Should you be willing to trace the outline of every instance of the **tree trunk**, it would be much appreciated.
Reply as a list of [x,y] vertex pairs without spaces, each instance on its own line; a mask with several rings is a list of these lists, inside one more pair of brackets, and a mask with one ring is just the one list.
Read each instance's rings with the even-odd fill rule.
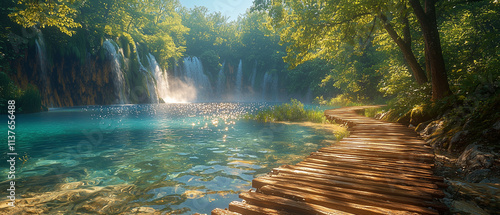
[[424,38],[426,51],[426,63],[430,66],[432,89],[432,100],[434,101],[439,100],[447,96],[452,94],[448,83],[446,70],[440,42],[439,33],[437,27],[435,8],[436,0],[425,0],[425,12],[419,0],[409,0],[417,18],[421,26]]
[[416,59],[416,58],[413,53],[411,47],[411,43],[409,43],[401,38],[394,29],[391,24],[387,21],[387,17],[381,13],[380,17],[383,23],[383,25],[386,30],[390,36],[396,43],[402,52],[404,57],[410,68],[413,74],[415,79],[418,84],[423,84],[427,82],[428,80],[421,66]]

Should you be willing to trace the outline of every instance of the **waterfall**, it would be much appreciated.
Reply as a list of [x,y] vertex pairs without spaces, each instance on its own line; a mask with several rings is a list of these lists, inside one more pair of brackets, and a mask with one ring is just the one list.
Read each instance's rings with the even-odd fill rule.
[[276,73],[273,78],[272,85],[272,91],[273,101],[278,101],[278,74]]
[[256,59],[254,66],[253,71],[252,69],[251,83],[252,89],[256,90],[255,89],[255,82],[257,71],[257,61]]
[[148,57],[148,62],[150,67],[150,71],[151,71],[156,81],[156,91],[158,92],[155,94],[165,102],[172,102],[172,99],[170,99],[169,94],[168,76],[167,72],[163,71],[158,64],[155,58],[152,54],[148,54],[147,59]]
[[46,48],[43,35],[41,31],[37,29],[36,30],[38,38],[35,41],[36,48],[36,52],[38,63],[40,66],[41,75],[40,73],[41,83],[41,87],[40,87],[42,98],[43,96],[46,101],[46,105],[49,106],[53,106],[50,96],[51,95],[50,90],[50,80],[47,73],[47,67]]
[[269,100],[273,101],[277,101],[278,99],[278,75],[276,74],[271,74],[267,71],[264,76],[263,82],[262,85],[262,99],[265,101]]
[[236,85],[236,95],[237,99],[241,99],[242,95],[242,64],[242,60],[240,59],[237,71],[236,82],[235,87]]
[[187,57],[185,58],[184,59],[184,73],[187,80],[191,85],[196,87],[198,94],[197,96],[203,96],[203,99],[206,99],[210,97],[212,93],[212,87],[210,81],[203,71],[203,67],[201,61],[196,57]]
[[46,65],[47,60],[46,59],[46,49],[42,33],[40,32],[42,31],[38,31],[38,37],[35,41],[37,53],[37,55],[41,71],[41,78],[43,82],[45,90],[48,88],[47,68]]
[[269,74],[269,72],[266,72],[264,76],[264,78],[262,84],[262,100],[265,101],[267,100],[266,95],[267,97],[267,90],[268,86],[272,79],[272,75]]
[[103,44],[103,48],[106,49],[112,61],[112,70],[116,95],[118,99],[117,103],[122,104],[128,103],[127,99],[125,95],[125,84],[126,84],[124,76],[122,70],[121,72],[120,59],[121,55],[119,54],[118,53],[118,46],[114,41],[107,39],[106,40]]
[[157,103],[159,103],[158,95],[157,94],[157,87],[153,79],[152,74],[153,72],[154,74],[154,69],[156,69],[151,66],[150,56],[148,56],[152,54],[148,54],[147,58],[150,66],[150,72],[146,69],[142,63],[140,57],[139,52],[137,49],[135,50],[137,59],[139,64],[139,70],[144,76],[148,93],[148,102]]
[[219,72],[217,78],[217,96],[219,96],[220,97],[224,92],[226,88],[226,78],[224,73],[225,61],[224,62],[222,65],[222,67]]
[[305,101],[309,103],[311,103],[313,100],[313,91],[312,87],[309,87],[305,96]]

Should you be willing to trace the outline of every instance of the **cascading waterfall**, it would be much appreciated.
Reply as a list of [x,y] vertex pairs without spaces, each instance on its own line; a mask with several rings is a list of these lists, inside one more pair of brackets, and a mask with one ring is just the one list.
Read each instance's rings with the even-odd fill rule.
[[150,68],[150,70],[152,73],[156,81],[156,87],[157,93],[156,95],[165,102],[174,102],[171,97],[170,99],[169,93],[168,74],[164,71],[161,69],[154,56],[150,53],[149,53],[147,57]]
[[310,103],[311,102],[313,101],[313,91],[312,87],[309,87],[306,94],[305,99],[305,101]]
[[272,84],[272,91],[273,101],[278,101],[278,74],[274,74]]
[[236,85],[235,83],[236,89],[236,95],[237,99],[241,99],[242,95],[242,77],[242,60],[240,59],[237,71],[236,80]]
[[256,90],[254,89],[257,89],[255,87],[255,83],[257,72],[257,60],[256,60],[252,71],[251,81],[251,85],[252,89]]
[[40,66],[41,75],[40,73],[41,82],[41,86],[40,88],[41,94],[44,99],[47,103],[44,104],[48,106],[49,107],[53,107],[53,100],[51,97],[52,93],[50,93],[50,91],[51,85],[49,76],[47,73],[47,67],[46,48],[43,35],[41,31],[42,30],[36,29],[37,38],[35,41],[36,48],[36,52],[38,63]]
[[46,49],[44,40],[42,32],[39,30],[37,30],[37,35],[38,37],[35,41],[39,63],[41,71],[41,78],[43,82],[44,86],[44,89],[42,90],[47,90],[48,88],[48,81],[47,72],[46,61],[47,63],[46,54]]
[[225,61],[224,62],[222,65],[222,68],[220,70],[218,74],[217,81],[217,95],[220,96],[225,92],[226,88],[226,77],[224,73]]
[[117,95],[117,103],[122,104],[128,103],[128,101],[125,95],[126,90],[125,87],[126,82],[122,71],[121,70],[120,59],[121,55],[119,54],[118,53],[118,46],[114,41],[107,39],[103,42],[103,48],[107,50],[109,55],[110,58],[111,56],[112,64],[112,69],[114,81],[115,90]]
[[266,98],[267,93],[267,89],[272,77],[267,71],[264,76],[264,78],[262,84],[262,100],[264,101],[268,100]]
[[135,50],[137,59],[139,64],[139,68],[140,72],[144,75],[148,92],[148,98],[149,102],[155,103],[159,103],[159,101],[157,93],[157,87],[153,79],[153,77],[151,73],[154,73],[154,69],[151,65],[149,58],[150,53],[147,57],[148,59],[148,63],[150,63],[150,72],[146,69],[142,63],[140,57],[139,52],[137,49]]
[[265,101],[269,100],[273,101],[277,101],[278,99],[278,75],[276,74],[271,74],[268,72],[266,72],[262,83],[262,99]]
[[202,96],[204,100],[205,99],[209,98],[212,94],[212,87],[210,81],[203,71],[203,67],[201,61],[196,57],[185,57],[184,60],[183,68],[185,73],[184,73],[187,80],[191,85],[196,87],[198,94],[197,96]]

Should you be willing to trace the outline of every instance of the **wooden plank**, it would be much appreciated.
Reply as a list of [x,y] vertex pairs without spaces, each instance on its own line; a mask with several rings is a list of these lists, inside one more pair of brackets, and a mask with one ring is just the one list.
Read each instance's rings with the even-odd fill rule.
[[[381,207],[367,205],[360,203],[352,203],[354,202],[347,203],[343,201],[335,199],[329,198],[323,195],[318,195],[302,192],[284,189],[278,187],[272,186],[265,186],[260,189],[260,191],[265,194],[279,196],[292,199],[298,199],[305,202],[323,206],[350,213],[357,214],[371,214],[376,215],[397,214],[401,214],[409,212],[407,211],[390,209]],[[431,213],[425,213],[428,214],[433,214]]]
[[337,173],[354,178],[391,182],[399,184],[404,184],[412,186],[424,187],[433,188],[437,188],[437,186],[429,182],[431,174],[427,175],[411,175],[404,172],[392,172],[372,171],[365,169],[358,168],[354,169],[350,169],[346,167],[325,165],[325,164],[316,160],[307,158],[309,160],[298,163],[298,164],[294,166],[300,167],[305,167],[309,168],[325,170],[335,172],[339,172]]
[[358,168],[364,170],[376,172],[381,172],[385,173],[392,172],[399,174],[404,174],[418,178],[424,177],[429,178],[434,173],[430,169],[426,169],[409,167],[402,165],[398,165],[387,163],[382,163],[374,161],[365,161],[364,163],[358,162],[342,162],[333,157],[326,156],[321,154],[311,154],[307,159],[327,162],[333,166],[349,168]]
[[277,196],[270,195],[266,195],[261,193],[251,192],[244,192],[239,195],[240,198],[245,200],[249,204],[256,205],[256,206],[269,208],[277,210],[283,210],[287,212],[303,214],[311,214],[326,215],[335,214],[344,215],[348,215],[353,214],[338,210],[314,204],[305,202],[301,202]]
[[288,215],[295,214],[297,213],[292,213],[281,210],[272,209],[249,204],[237,201],[234,201],[229,204],[229,210],[235,212],[239,214],[250,215],[266,215],[270,214],[283,215]]
[[346,147],[350,149],[371,149],[380,150],[380,149],[393,151],[400,152],[408,152],[413,153],[411,152],[427,154],[432,154],[430,149],[419,146],[412,147],[404,146],[399,146],[392,144],[387,144],[366,142],[356,141],[358,142],[352,141],[342,141],[338,142],[334,141],[328,141],[328,140],[324,142],[331,143],[332,143],[332,147]]
[[317,166],[311,165],[302,165],[300,166],[287,166],[283,168],[285,168],[310,172],[326,174],[330,175],[344,178],[352,180],[356,180],[360,183],[368,183],[373,184],[371,183],[387,184],[407,186],[422,189],[437,189],[437,185],[430,183],[423,183],[419,180],[406,180],[396,179],[379,175],[370,174],[366,173],[362,174],[355,174],[344,171],[332,170],[328,168],[321,168]]
[[241,213],[233,212],[228,210],[217,208],[211,211],[211,215],[241,215]]
[[345,155],[339,156],[329,156],[332,154],[328,153],[318,152],[313,152],[309,157],[317,156],[322,158],[328,160],[346,163],[358,164],[369,163],[378,165],[383,166],[399,166],[408,168],[412,168],[426,170],[432,170],[434,165],[435,164],[428,164],[415,162],[411,162],[403,160],[404,161],[386,160],[368,157],[346,156]]
[[369,136],[361,137],[356,137],[351,136],[344,138],[341,140],[348,141],[361,141],[365,142],[382,143],[387,143],[394,144],[402,146],[419,146],[427,144],[424,141],[414,138],[406,140],[396,139],[398,138],[393,139],[381,137],[367,137]]
[[378,203],[366,203],[374,206],[379,205],[382,205],[377,202],[384,204],[389,203],[397,206],[384,206],[390,208],[403,210],[407,208],[411,211],[418,211],[421,209],[412,209],[412,206],[418,206],[426,208],[442,208],[442,206],[431,202],[415,198],[382,194],[374,192],[363,191],[332,186],[323,185],[314,183],[314,181],[310,181],[306,182],[289,179],[285,179],[277,177],[260,177],[253,180],[251,184],[257,184],[261,187],[269,185],[297,191],[307,192],[320,195],[324,194],[329,196],[329,198],[339,198],[344,201],[349,202],[355,202],[362,203],[358,200],[375,201]]
[[314,177],[339,181],[355,183],[359,185],[366,185],[371,187],[375,187],[389,189],[398,189],[406,191],[412,191],[418,193],[425,194],[441,198],[445,196],[442,191],[434,189],[418,187],[396,184],[387,183],[379,181],[365,180],[351,178],[349,177],[333,175],[328,171],[309,168],[290,168],[290,166],[277,168],[273,170],[274,172],[290,174],[297,174],[297,177],[305,176]]
[[386,153],[374,153],[372,154],[355,151],[343,150],[337,150],[330,148],[322,148],[317,151],[322,152],[341,154],[346,154],[363,156],[368,157],[385,158],[389,158],[403,160],[416,161],[428,163],[434,163],[434,158],[427,157],[423,157],[410,154]]
[[[278,175],[272,176],[273,179],[276,178],[288,180],[294,180],[302,182],[310,182],[314,181],[314,183],[321,185],[336,187],[345,189],[349,189],[390,195],[406,197],[412,198],[419,199],[423,201],[432,201],[433,197],[429,194],[418,191],[401,189],[388,185],[384,187],[376,186],[371,185],[354,183],[349,181],[342,181],[329,178],[325,178],[313,176],[304,175],[296,174],[281,173]],[[261,184],[252,184],[253,187],[258,189]]]
[[355,139],[345,139],[345,138],[340,141],[334,140],[324,140],[325,143],[330,143],[332,146],[329,147],[333,147],[337,145],[352,145],[373,146],[386,147],[389,149],[393,148],[396,149],[403,149],[419,151],[419,150],[425,152],[423,153],[428,153],[432,150],[426,144],[425,142],[421,142],[412,144],[406,144],[408,143],[403,144],[397,143],[400,141],[385,142],[369,140]]
[[391,151],[390,148],[383,149],[367,148],[358,148],[354,149],[347,147],[347,145],[338,144],[339,146],[338,148],[335,144],[334,146],[324,147],[323,149],[327,150],[338,151],[349,151],[359,153],[364,153],[368,155],[372,154],[383,155],[394,155],[398,157],[414,157],[422,159],[434,159],[434,154],[426,152],[427,153],[415,152],[405,152]]
[[390,158],[367,157],[360,155],[341,154],[337,153],[319,152],[314,152],[310,154],[312,155],[311,156],[317,155],[319,156],[326,157],[340,161],[344,161],[348,162],[350,160],[358,161],[371,162],[384,162],[391,163],[399,165],[399,164],[412,165],[425,165],[432,166],[433,164],[424,163],[415,161],[407,160],[401,160]]

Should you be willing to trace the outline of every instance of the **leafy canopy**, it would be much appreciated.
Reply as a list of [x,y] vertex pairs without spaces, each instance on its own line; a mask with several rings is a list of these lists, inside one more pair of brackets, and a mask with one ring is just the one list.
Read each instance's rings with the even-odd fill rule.
[[26,28],[29,28],[34,26],[42,28],[49,26],[54,26],[67,35],[71,36],[76,32],[71,29],[82,27],[80,23],[75,22],[74,18],[78,11],[76,8],[76,0],[41,0],[37,1],[29,0],[18,0],[17,5],[9,15],[12,20],[18,24]]

